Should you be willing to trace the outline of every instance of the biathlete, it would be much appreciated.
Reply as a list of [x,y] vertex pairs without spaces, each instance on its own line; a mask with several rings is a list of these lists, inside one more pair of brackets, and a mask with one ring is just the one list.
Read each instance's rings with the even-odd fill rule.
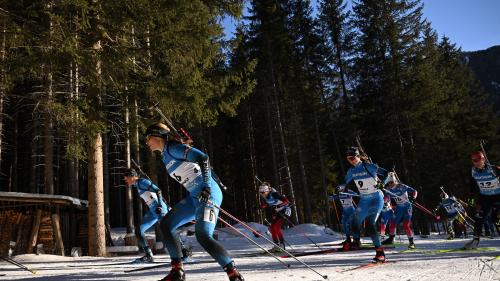
[[[446,213],[445,223],[448,234],[448,240],[452,240],[455,238],[455,234],[453,226],[453,222],[457,221],[462,224],[465,220],[464,216],[466,212],[463,206],[458,202],[454,196],[449,196],[443,192],[440,194],[441,202],[433,211],[437,212],[442,208]],[[440,216],[436,216],[439,218],[440,220]]]
[[386,227],[390,220],[394,215],[394,210],[392,206],[390,196],[386,195],[384,197],[384,205],[380,215],[380,223],[379,227],[380,239],[385,239]]
[[212,238],[218,217],[219,211],[215,206],[220,206],[222,202],[222,192],[216,181],[212,178],[209,158],[205,153],[185,143],[170,134],[170,129],[164,124],[158,123],[148,127],[145,134],[147,146],[153,151],[159,151],[168,174],[186,189],[189,193],[186,198],[177,203],[161,222],[161,228],[171,260],[171,271],[160,281],[185,281],[185,273],[181,259],[182,255],[180,240],[176,230],[180,226],[195,219],[195,236],[200,245],[215,259],[228,275],[230,281],[240,281],[244,280],[236,268],[232,259],[222,245]]
[[352,235],[352,226],[356,207],[355,209],[353,198],[355,196],[359,196],[357,193],[349,189],[345,189],[344,191],[329,197],[330,201],[339,200],[342,206],[342,214],[341,221],[342,229],[346,237],[345,241],[342,242],[342,245],[347,251],[350,246],[352,242],[351,233]]
[[402,222],[403,224],[403,228],[407,235],[409,242],[408,249],[415,249],[416,247],[414,242],[413,231],[411,226],[412,220],[412,205],[411,203],[415,201],[417,196],[417,192],[414,188],[399,182],[395,173],[391,171],[385,181],[386,193],[390,198],[396,202],[396,208],[393,217],[389,221],[389,237],[382,242],[383,245],[393,244],[396,233],[397,225]]
[[354,216],[353,229],[353,242],[346,245],[345,248],[350,249],[359,249],[361,245],[360,240],[360,228],[366,218],[368,222],[367,229],[371,232],[371,236],[376,252],[373,262],[385,262],[385,255],[376,227],[376,222],[384,204],[384,196],[381,190],[382,184],[387,176],[387,170],[381,168],[377,165],[368,162],[362,161],[358,147],[351,147],[347,149],[346,157],[348,162],[353,166],[348,171],[342,184],[337,187],[337,192],[343,192],[349,182],[354,182],[358,189],[360,196],[360,200]]
[[269,251],[274,252],[281,252],[285,247],[285,242],[282,230],[282,225],[287,222],[290,218],[291,214],[291,210],[289,201],[286,197],[282,195],[273,188],[272,188],[268,182],[263,182],[259,187],[259,192],[262,200],[259,208],[264,210],[267,206],[273,208],[272,220],[269,229],[271,233],[272,237],[274,243],[280,246],[280,247],[275,246]]
[[[142,257],[135,260],[134,263],[149,263],[154,262],[153,252],[148,245],[145,238],[145,233],[150,229],[167,214],[169,209],[162,195],[161,189],[154,184],[148,179],[140,177],[135,169],[127,169],[124,175],[124,180],[127,185],[135,189],[136,189],[138,195],[143,201],[147,205],[148,209],[142,220],[140,227],[135,229],[135,234],[140,248],[144,251],[145,255]],[[191,250],[187,248],[182,244],[182,261],[188,261],[191,254]]]
[[465,249],[477,248],[480,238],[485,220],[489,215],[496,219],[497,214],[491,214],[493,209],[498,210],[500,203],[500,184],[499,180],[500,170],[500,166],[494,166],[486,162],[486,157],[482,151],[476,151],[471,154],[471,158],[473,165],[471,172],[472,179],[471,180],[471,193],[475,195],[476,209],[473,240],[467,243],[464,247]]

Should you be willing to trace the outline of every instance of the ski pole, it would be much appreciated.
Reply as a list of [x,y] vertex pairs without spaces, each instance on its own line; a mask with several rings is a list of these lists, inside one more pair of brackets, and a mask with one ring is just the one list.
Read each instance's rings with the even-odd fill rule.
[[[260,248],[273,257],[288,268],[290,268],[290,264],[288,264],[279,259],[278,257],[260,245],[252,239],[242,232],[227,222],[221,218],[219,217],[218,219],[224,224],[229,227],[233,230],[237,232],[249,241]],[[217,205],[212,205],[215,206]]]
[[[257,233],[263,238],[275,246],[279,247],[280,246],[276,244],[260,233],[258,232],[248,225],[220,207],[216,205],[209,201],[210,205],[211,204],[220,211],[225,214],[232,219],[241,224],[251,231]],[[319,275],[324,279],[328,279],[328,275],[323,275],[321,274],[313,268],[302,261],[286,250],[282,248],[283,252],[284,252],[297,261],[315,273]]]
[[18,267],[27,271],[31,272],[32,274],[36,274],[36,271],[35,271],[20,263],[8,257],[2,257],[0,256],[1,259]]
[[[320,250],[324,250],[309,237],[304,233],[301,233],[301,235],[308,239],[311,243],[312,243]],[[279,212],[277,212],[278,214],[290,224],[294,227],[295,227],[295,224],[287,217]]]

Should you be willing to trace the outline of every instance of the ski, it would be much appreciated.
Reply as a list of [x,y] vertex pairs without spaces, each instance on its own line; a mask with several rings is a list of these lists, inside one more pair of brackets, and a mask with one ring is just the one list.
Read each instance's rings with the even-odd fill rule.
[[[137,272],[150,270],[164,267],[165,268],[170,268],[170,263],[162,263],[162,264],[147,266],[133,269],[125,270],[123,271],[126,273],[128,273]],[[215,263],[215,261],[213,260],[209,260],[201,261],[194,260],[187,262],[183,262],[183,264],[192,264],[211,263]]]
[[364,264],[347,269],[338,271],[339,273],[343,273],[360,269],[364,269],[373,267],[383,265],[390,263],[396,263],[396,261],[387,261],[383,262],[372,262]]
[[[317,255],[333,253],[342,252],[360,251],[365,250],[375,250],[375,247],[361,247],[360,249],[350,250],[346,250],[342,248],[334,248],[323,250],[306,252],[302,252],[292,253],[295,257],[299,257],[313,255]],[[282,255],[281,258],[289,258],[292,256],[286,255]],[[393,246],[387,246],[389,247],[384,247],[384,249],[390,249],[395,247]]]
[[486,251],[495,251],[498,249],[489,247],[488,247],[483,248],[468,249],[460,248],[454,248],[444,249],[432,250],[412,249],[408,249],[398,252],[399,253],[407,253],[412,252],[426,254],[439,254],[443,253],[462,252],[472,252],[479,251],[477,252]]
[[106,263],[100,264],[102,263],[90,264],[86,264],[70,265],[66,265],[67,267],[78,268],[95,267],[108,266],[127,265],[137,265],[156,264],[160,263],[164,264],[166,262],[164,261],[157,261],[145,263],[139,263],[134,261],[120,262],[110,263]]

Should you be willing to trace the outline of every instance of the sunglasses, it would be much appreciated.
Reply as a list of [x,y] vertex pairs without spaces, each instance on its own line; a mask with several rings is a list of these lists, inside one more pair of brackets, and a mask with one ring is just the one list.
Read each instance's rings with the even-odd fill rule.
[[347,159],[351,161],[356,159],[356,156],[347,156]]
[[268,191],[262,191],[264,192],[259,192],[262,194],[266,193]]
[[472,162],[477,163],[482,161],[482,158],[475,158],[477,159],[472,159]]

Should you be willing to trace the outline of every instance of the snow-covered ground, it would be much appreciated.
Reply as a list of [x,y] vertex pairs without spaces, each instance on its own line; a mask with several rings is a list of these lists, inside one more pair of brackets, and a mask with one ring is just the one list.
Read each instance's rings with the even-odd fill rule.
[[[407,252],[406,237],[402,235],[395,248],[386,250],[387,259],[393,262],[378,266],[347,271],[360,265],[368,263],[374,255],[374,251],[363,251],[306,256],[299,258],[320,273],[328,276],[328,280],[375,280],[379,281],[386,280],[430,280],[448,281],[467,280],[500,280],[500,259],[492,259],[500,256],[500,239],[483,239],[480,244],[481,250],[475,251],[437,251],[462,247],[467,239],[446,240],[444,236],[435,234],[428,238],[415,237],[418,250]],[[123,271],[152,265],[133,265],[129,264],[113,265],[104,265],[109,263],[130,261],[139,256],[125,256],[105,258],[83,257],[76,258],[47,255],[24,255],[13,258],[38,272],[35,276],[1,260],[0,265],[0,280],[51,280],[158,280],[167,274],[170,266],[139,272],[127,273]],[[246,281],[258,280],[263,281],[273,280],[286,281],[323,280],[320,276],[292,259],[282,259],[286,263],[292,264],[289,269],[270,256],[247,257],[243,254],[262,251],[242,237],[235,236],[231,230],[218,231],[219,239],[234,257],[237,266],[244,276]],[[322,226],[310,225],[300,225],[285,232],[286,238],[292,245],[295,251],[312,251],[317,249],[304,235],[306,235],[324,249],[339,246],[327,246],[329,244],[342,241],[342,235],[326,231]],[[211,281],[228,280],[225,274],[219,267],[200,247],[192,237],[187,237],[187,244],[193,244],[196,263],[185,265],[187,280]],[[270,244],[261,238],[255,238],[249,231],[244,232],[267,248],[271,248]],[[163,262],[168,263],[168,257],[164,255],[157,255],[155,265]],[[263,225],[251,224],[261,231],[267,230]],[[370,243],[370,238],[364,238],[363,242]]]

